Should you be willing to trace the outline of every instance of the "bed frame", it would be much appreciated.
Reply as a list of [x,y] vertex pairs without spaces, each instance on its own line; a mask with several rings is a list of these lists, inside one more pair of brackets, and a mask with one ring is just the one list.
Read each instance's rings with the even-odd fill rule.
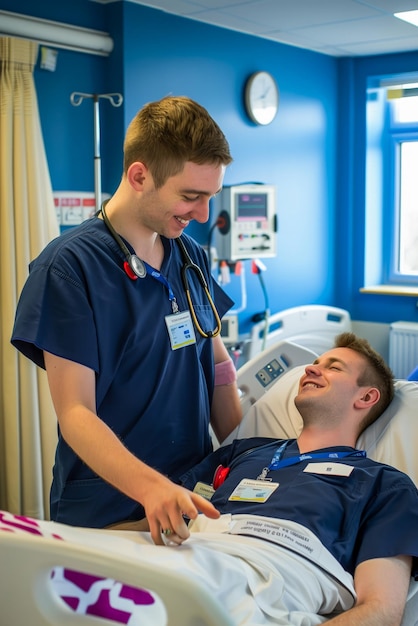
[[267,322],[263,321],[254,325],[251,332],[247,359],[250,361],[263,350],[283,341],[290,341],[320,354],[332,347],[334,337],[338,334],[352,329],[350,316],[349,312],[343,309],[326,305],[306,305],[290,308],[270,315]]
[[[159,564],[139,561],[137,557],[121,554],[89,544],[89,529],[74,529],[74,536],[79,536],[81,541],[62,539],[54,531],[54,523],[42,522],[0,511],[0,622],[6,626],[116,626],[124,624],[131,626],[234,626],[228,615],[206,588],[181,572],[168,569],[162,570]],[[60,597],[59,588],[52,580],[51,573],[63,569],[75,573],[89,573],[81,582],[80,598],[88,595],[95,600],[93,605],[94,615],[84,614],[85,607],[75,605],[73,597]],[[52,528],[51,532],[45,532],[45,527]]]

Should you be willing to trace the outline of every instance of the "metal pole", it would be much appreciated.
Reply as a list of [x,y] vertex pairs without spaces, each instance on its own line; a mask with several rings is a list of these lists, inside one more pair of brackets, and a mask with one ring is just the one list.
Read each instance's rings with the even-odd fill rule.
[[100,143],[100,122],[99,99],[104,98],[109,100],[112,106],[117,107],[121,106],[123,99],[122,95],[118,93],[102,94],[90,94],[78,92],[73,92],[70,97],[71,104],[74,106],[79,106],[85,98],[93,99],[94,129],[94,175],[96,211],[99,211],[101,207],[101,166]]
[[101,207],[101,167],[100,144],[100,124],[99,101],[99,97],[95,94],[93,98],[94,120],[94,170],[95,192],[95,201],[96,211],[99,211]]

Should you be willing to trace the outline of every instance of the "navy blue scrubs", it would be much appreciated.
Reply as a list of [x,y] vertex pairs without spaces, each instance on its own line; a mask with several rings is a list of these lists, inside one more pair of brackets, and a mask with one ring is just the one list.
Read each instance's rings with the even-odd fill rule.
[[[172,351],[165,319],[172,311],[167,288],[149,274],[143,279],[131,280],[122,268],[125,257],[101,219],[93,217],[50,243],[30,266],[30,273],[19,300],[12,338],[13,345],[40,367],[44,367],[43,350],[79,363],[95,371],[97,414],[120,438],[128,449],[144,462],[175,480],[212,450],[208,428],[214,381],[213,342],[202,337],[195,331],[197,343]],[[51,518],[57,521],[79,526],[103,527],[124,519],[140,519],[145,515],[142,507],[99,478],[74,453],[59,434],[51,493]],[[181,279],[182,256],[176,241],[163,238],[165,254],[161,272],[169,282],[181,311],[189,310]],[[192,260],[203,270],[220,317],[231,307],[232,302],[210,275],[205,251],[189,237],[182,235]],[[216,322],[203,290],[194,273],[189,271],[188,277],[191,295],[201,327],[205,330],[216,328]]]
[[[238,440],[216,451],[200,464],[183,476],[181,482],[191,490],[199,480],[211,485],[216,468],[221,465],[230,469],[225,481],[215,492],[210,502],[223,514],[250,514],[289,520],[302,524],[314,533],[346,570],[352,574],[359,563],[368,559],[396,556],[401,554],[415,556],[414,571],[418,564],[418,490],[408,476],[391,467],[359,455],[356,449],[344,446],[316,450],[314,458],[301,458],[296,440],[290,440],[282,455],[283,461],[292,458],[299,462],[267,472],[266,479],[279,485],[265,502],[230,501],[229,497],[243,479],[257,479],[270,462],[283,441],[266,438],[255,438],[245,440]],[[337,464],[352,466],[351,473],[337,468]],[[329,473],[322,467],[316,471],[314,465],[323,463],[330,467]]]

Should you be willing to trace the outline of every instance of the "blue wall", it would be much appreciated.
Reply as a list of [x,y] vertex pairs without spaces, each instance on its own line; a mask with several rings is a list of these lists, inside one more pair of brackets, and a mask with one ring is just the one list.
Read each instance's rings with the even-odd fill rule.
[[[227,169],[226,185],[254,180],[276,185],[279,222],[278,258],[264,260],[268,270],[263,274],[273,311],[308,302],[329,302],[333,301],[335,276],[333,265],[335,166],[333,157],[336,147],[336,61],[328,57],[173,16],[127,2],[124,9],[124,74],[126,123],[144,102],[159,98],[169,93],[188,95],[203,104],[222,127],[229,140],[235,162]],[[278,118],[268,127],[257,127],[247,119],[243,104],[243,88],[248,75],[259,69],[270,71],[277,79],[280,90],[280,105]],[[249,325],[253,313],[263,310],[263,298],[258,279],[248,263],[247,276],[249,308],[241,317],[240,326]],[[234,277],[228,290],[240,305],[239,280]],[[205,235],[196,227],[195,236]]]
[[[255,181],[273,184],[277,187],[278,235],[278,254],[276,258],[263,260],[268,270],[263,274],[272,312],[305,303],[326,303],[347,308],[354,319],[389,322],[398,319],[415,320],[417,316],[414,298],[372,296],[358,293],[363,281],[364,243],[364,188],[365,87],[368,75],[418,69],[418,53],[356,59],[338,59],[178,17],[129,2],[117,2],[104,5],[86,0],[61,0],[58,4],[43,0],[34,4],[29,0],[0,0],[0,8],[108,31],[114,40],[114,52],[106,58],[60,50],[55,73],[36,68],[35,75],[41,120],[54,190],[93,191],[93,108],[88,101],[75,108],[68,99],[73,91],[93,93],[122,92],[124,105],[117,110],[104,101],[100,104],[102,139],[102,190],[112,194],[122,174],[122,141],[127,124],[143,104],[171,93],[191,96],[205,106],[221,126],[229,140],[234,159],[225,176],[225,184]],[[259,69],[271,71],[280,87],[280,106],[277,118],[268,127],[256,127],[246,116],[243,104],[244,83],[250,74]],[[251,274],[251,264],[246,261],[248,308],[240,317],[240,332],[250,330],[252,315],[262,310],[264,301],[258,278]],[[209,226],[191,225],[189,232],[205,244]],[[227,290],[240,305],[239,278],[233,277]]]

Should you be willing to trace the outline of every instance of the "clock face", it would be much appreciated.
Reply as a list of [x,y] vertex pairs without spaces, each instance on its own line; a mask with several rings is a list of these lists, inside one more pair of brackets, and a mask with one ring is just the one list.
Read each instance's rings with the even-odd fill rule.
[[267,72],[261,71],[255,73],[248,79],[245,90],[245,102],[247,111],[251,119],[257,124],[266,125],[271,123],[277,114],[279,102],[279,94],[277,85],[273,77]]

